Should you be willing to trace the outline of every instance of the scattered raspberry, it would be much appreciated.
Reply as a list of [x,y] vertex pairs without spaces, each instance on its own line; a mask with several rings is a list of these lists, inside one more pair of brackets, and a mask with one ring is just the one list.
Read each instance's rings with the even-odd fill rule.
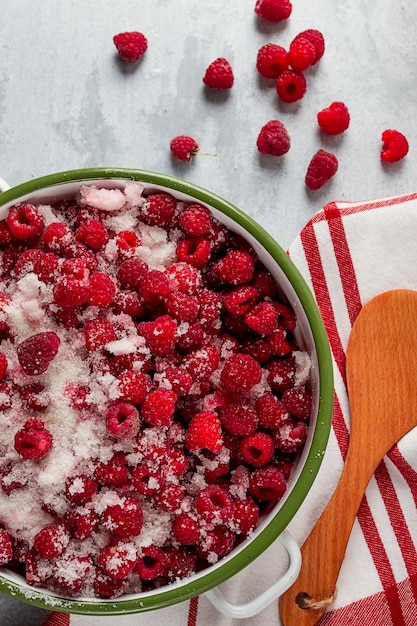
[[225,361],[224,366],[221,372],[221,382],[226,390],[237,393],[248,393],[254,386],[260,382],[262,374],[261,368],[258,362],[249,355],[241,353],[237,353],[232,355]]
[[205,207],[199,204],[195,203],[189,205],[181,212],[180,219],[180,226],[186,234],[192,237],[200,237],[209,234],[212,227],[212,219],[210,211]]
[[243,437],[240,442],[240,452],[245,462],[254,467],[259,468],[265,466],[271,459],[274,453],[274,443],[272,438],[269,434],[262,432],[254,432]]
[[103,523],[110,532],[120,538],[126,538],[138,536],[141,531],[143,523],[143,513],[139,499],[135,497],[130,497],[125,499],[122,505],[119,504],[107,507],[103,514]]
[[42,332],[29,337],[17,346],[16,350],[19,363],[26,375],[35,376],[45,373],[50,364],[57,355],[60,343],[60,339],[55,332]]
[[233,435],[240,436],[248,435],[256,431],[258,424],[258,416],[254,407],[250,404],[246,402],[229,403],[221,410],[220,415],[222,426],[225,429]]
[[181,161],[189,162],[197,154],[199,150],[199,146],[196,140],[189,136],[184,135],[180,135],[173,138],[170,142],[170,150],[173,157]]
[[46,559],[52,559],[61,555],[66,549],[70,540],[70,535],[64,524],[60,523],[48,525],[41,529],[34,537],[34,546],[40,556]]
[[388,129],[388,130],[383,131],[381,138],[383,144],[381,152],[381,160],[385,162],[395,162],[400,160],[405,157],[409,149],[409,145],[405,136],[397,130]]
[[250,477],[249,488],[249,493],[256,499],[262,501],[272,501],[279,500],[284,494],[286,490],[286,481],[281,471],[275,466],[270,465],[255,470]]
[[0,529],[0,566],[4,566],[12,559],[13,555],[13,547],[11,537],[7,531],[1,528]]
[[103,308],[108,307],[111,305],[116,294],[116,287],[111,277],[107,274],[103,272],[96,272],[90,277],[89,284],[90,288],[89,297],[89,303],[94,306],[98,306]]
[[52,446],[53,440],[52,434],[44,427],[44,423],[42,420],[34,419],[30,419],[25,424],[21,430],[17,431],[14,441],[14,445],[16,452],[25,459],[38,459],[44,457]]
[[145,422],[159,428],[167,428],[172,422],[177,396],[173,391],[168,389],[159,388],[149,392],[141,407],[141,414]]
[[288,53],[283,47],[273,43],[267,43],[258,50],[256,62],[256,69],[263,77],[276,79],[284,70],[288,69]]
[[306,38],[298,36],[291,43],[289,48],[288,57],[289,66],[294,70],[302,72],[315,63],[316,53],[314,45]]
[[292,10],[292,3],[288,0],[256,0],[255,13],[262,19],[273,22],[283,21],[290,17]]
[[137,554],[133,543],[127,543],[120,541],[113,545],[109,545],[103,548],[100,553],[98,558],[98,562],[103,571],[112,579],[121,580],[126,579],[137,563]]
[[224,90],[229,89],[233,86],[234,80],[233,70],[229,62],[224,58],[220,57],[211,63],[208,67],[203,78],[203,82],[208,88]]
[[218,453],[221,449],[223,443],[222,436],[221,422],[217,414],[207,411],[196,414],[192,419],[186,432],[185,441],[188,450],[196,453],[202,450],[207,449],[214,453]]
[[101,250],[109,241],[109,236],[106,228],[103,223],[97,220],[88,220],[81,224],[76,231],[75,236],[77,241],[84,244],[89,248],[95,251]]
[[322,149],[319,149],[312,158],[308,166],[305,181],[306,186],[311,190],[318,190],[330,180],[335,174],[338,168],[338,161],[335,155]]
[[283,71],[278,77],[276,85],[276,90],[279,97],[284,103],[293,103],[301,99],[305,94],[307,86],[305,77],[301,72],[289,69]]
[[172,531],[176,540],[183,545],[192,545],[197,543],[201,538],[201,530],[198,521],[188,513],[180,513],[174,520],[172,526]]
[[227,522],[231,516],[233,508],[233,501],[228,491],[219,485],[209,485],[198,493],[195,499],[195,509],[202,519],[213,524],[222,524]]
[[257,139],[257,147],[260,153],[265,154],[270,154],[274,156],[281,156],[289,151],[290,147],[290,137],[287,130],[282,122],[278,120],[271,120],[262,127]]
[[218,262],[218,272],[221,280],[227,284],[238,285],[249,283],[253,277],[254,273],[254,260],[250,254],[246,252],[237,250],[231,250]]
[[135,31],[125,32],[117,34],[113,38],[113,42],[117,49],[119,55],[122,60],[128,62],[133,63],[139,60],[147,50],[148,44],[147,38],[142,33]]
[[6,218],[6,223],[12,234],[15,238],[21,241],[32,241],[41,235],[44,227],[44,219],[42,215],[36,207],[30,204],[22,203],[11,207]]
[[322,110],[317,114],[317,120],[320,128],[328,134],[333,135],[341,134],[349,127],[350,117],[348,109],[343,102],[333,102],[329,107]]
[[107,319],[94,319],[86,322],[84,326],[84,334],[86,347],[89,352],[100,350],[106,346],[106,344],[116,339],[116,334],[113,325]]
[[153,580],[161,576],[167,564],[167,559],[164,552],[160,547],[153,545],[141,548],[141,554],[135,566],[134,571],[139,575],[141,579],[146,581]]
[[140,417],[136,408],[131,404],[127,402],[118,402],[109,408],[106,413],[105,418],[107,431],[112,437],[124,439],[131,439],[137,435],[140,427]]
[[68,501],[72,504],[78,506],[89,502],[97,492],[98,487],[97,482],[85,475],[81,475],[68,479],[65,486],[65,495]]
[[160,192],[158,193],[151,194],[147,197],[146,201],[141,210],[141,219],[147,224],[151,226],[159,226],[163,228],[170,228],[175,225],[177,209],[177,203],[175,198],[170,194],[166,192]]
[[315,29],[308,29],[299,33],[296,38],[302,38],[308,40],[314,46],[315,50],[315,59],[313,63],[314,65],[321,59],[324,54],[325,48],[325,41],[323,36],[321,32]]

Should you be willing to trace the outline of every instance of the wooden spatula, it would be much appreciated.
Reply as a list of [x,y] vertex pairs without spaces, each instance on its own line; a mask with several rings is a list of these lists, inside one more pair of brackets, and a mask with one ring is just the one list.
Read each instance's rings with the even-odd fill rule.
[[295,583],[280,599],[280,615],[284,626],[314,626],[335,596],[336,583],[354,521],[363,496],[369,481],[382,458],[397,441],[417,424],[417,292],[409,290],[393,290],[381,294],[369,301],[361,310],[353,326],[347,349],[346,368],[351,420],[351,430],[348,453],[340,481],[326,508],[302,547],[302,566],[300,574]]

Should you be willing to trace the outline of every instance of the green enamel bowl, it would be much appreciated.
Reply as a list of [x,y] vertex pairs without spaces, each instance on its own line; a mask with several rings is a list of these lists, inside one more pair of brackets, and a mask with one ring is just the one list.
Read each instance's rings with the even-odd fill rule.
[[[260,522],[254,534],[212,566],[185,579],[162,587],[154,591],[128,595],[112,600],[85,598],[70,599],[29,586],[22,577],[5,568],[0,568],[0,591],[35,606],[64,612],[94,615],[113,615],[135,613],[163,608],[205,593],[220,610],[238,617],[247,617],[256,613],[292,584],[298,574],[301,562],[298,547],[285,530],[296,514],[312,486],[322,461],[330,433],[333,397],[333,372],[331,355],[327,336],[316,302],[306,282],[287,254],[269,233],[244,212],[226,200],[203,188],[169,175],[134,169],[95,168],[61,172],[38,178],[7,189],[0,180],[0,219],[4,219],[10,206],[18,202],[53,203],[75,195],[82,184],[94,184],[109,188],[122,187],[129,179],[141,182],[147,191],[165,190],[182,200],[196,200],[209,208],[214,216],[229,228],[245,237],[255,249],[260,259],[273,275],[279,286],[283,298],[293,309],[297,317],[296,339],[300,348],[309,352],[312,361],[311,380],[313,399],[313,410],[307,442],[294,469],[285,495]],[[280,536],[292,561],[285,581],[267,592],[263,598],[241,608],[228,605],[216,587],[248,566]]]

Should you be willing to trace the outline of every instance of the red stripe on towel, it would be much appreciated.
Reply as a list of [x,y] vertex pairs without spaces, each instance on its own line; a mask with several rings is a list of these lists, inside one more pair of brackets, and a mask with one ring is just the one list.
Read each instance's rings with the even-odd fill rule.
[[191,598],[189,605],[189,610],[188,617],[187,626],[196,626],[198,610],[199,601],[199,597],[198,596]]
[[48,617],[43,624],[43,626],[70,626],[70,615],[65,613],[53,612]]

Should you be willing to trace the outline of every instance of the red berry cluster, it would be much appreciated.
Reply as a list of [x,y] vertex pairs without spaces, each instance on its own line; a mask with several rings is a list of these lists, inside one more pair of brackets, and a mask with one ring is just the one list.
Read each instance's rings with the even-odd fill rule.
[[[4,291],[0,298],[0,318],[3,324],[0,359],[2,418],[7,426],[0,434],[0,565],[17,563],[31,586],[47,586],[69,596],[116,597],[126,591],[153,589],[208,566],[226,554],[254,529],[263,510],[283,496],[291,469],[306,439],[311,409],[308,354],[299,349],[293,336],[297,321],[291,309],[281,301],[275,281],[250,244],[214,219],[208,208],[193,200],[186,201],[166,192],[145,193],[141,184],[131,182],[128,191],[83,186],[79,197],[49,208],[17,204],[4,222],[0,275]],[[35,489],[39,512],[27,534],[15,524],[16,516],[7,513],[16,494],[29,494]],[[24,289],[37,299],[28,306],[20,297]],[[112,211],[104,208],[114,197],[122,199]],[[62,464],[67,473],[57,481],[53,475]],[[146,534],[157,519],[158,533]]]

